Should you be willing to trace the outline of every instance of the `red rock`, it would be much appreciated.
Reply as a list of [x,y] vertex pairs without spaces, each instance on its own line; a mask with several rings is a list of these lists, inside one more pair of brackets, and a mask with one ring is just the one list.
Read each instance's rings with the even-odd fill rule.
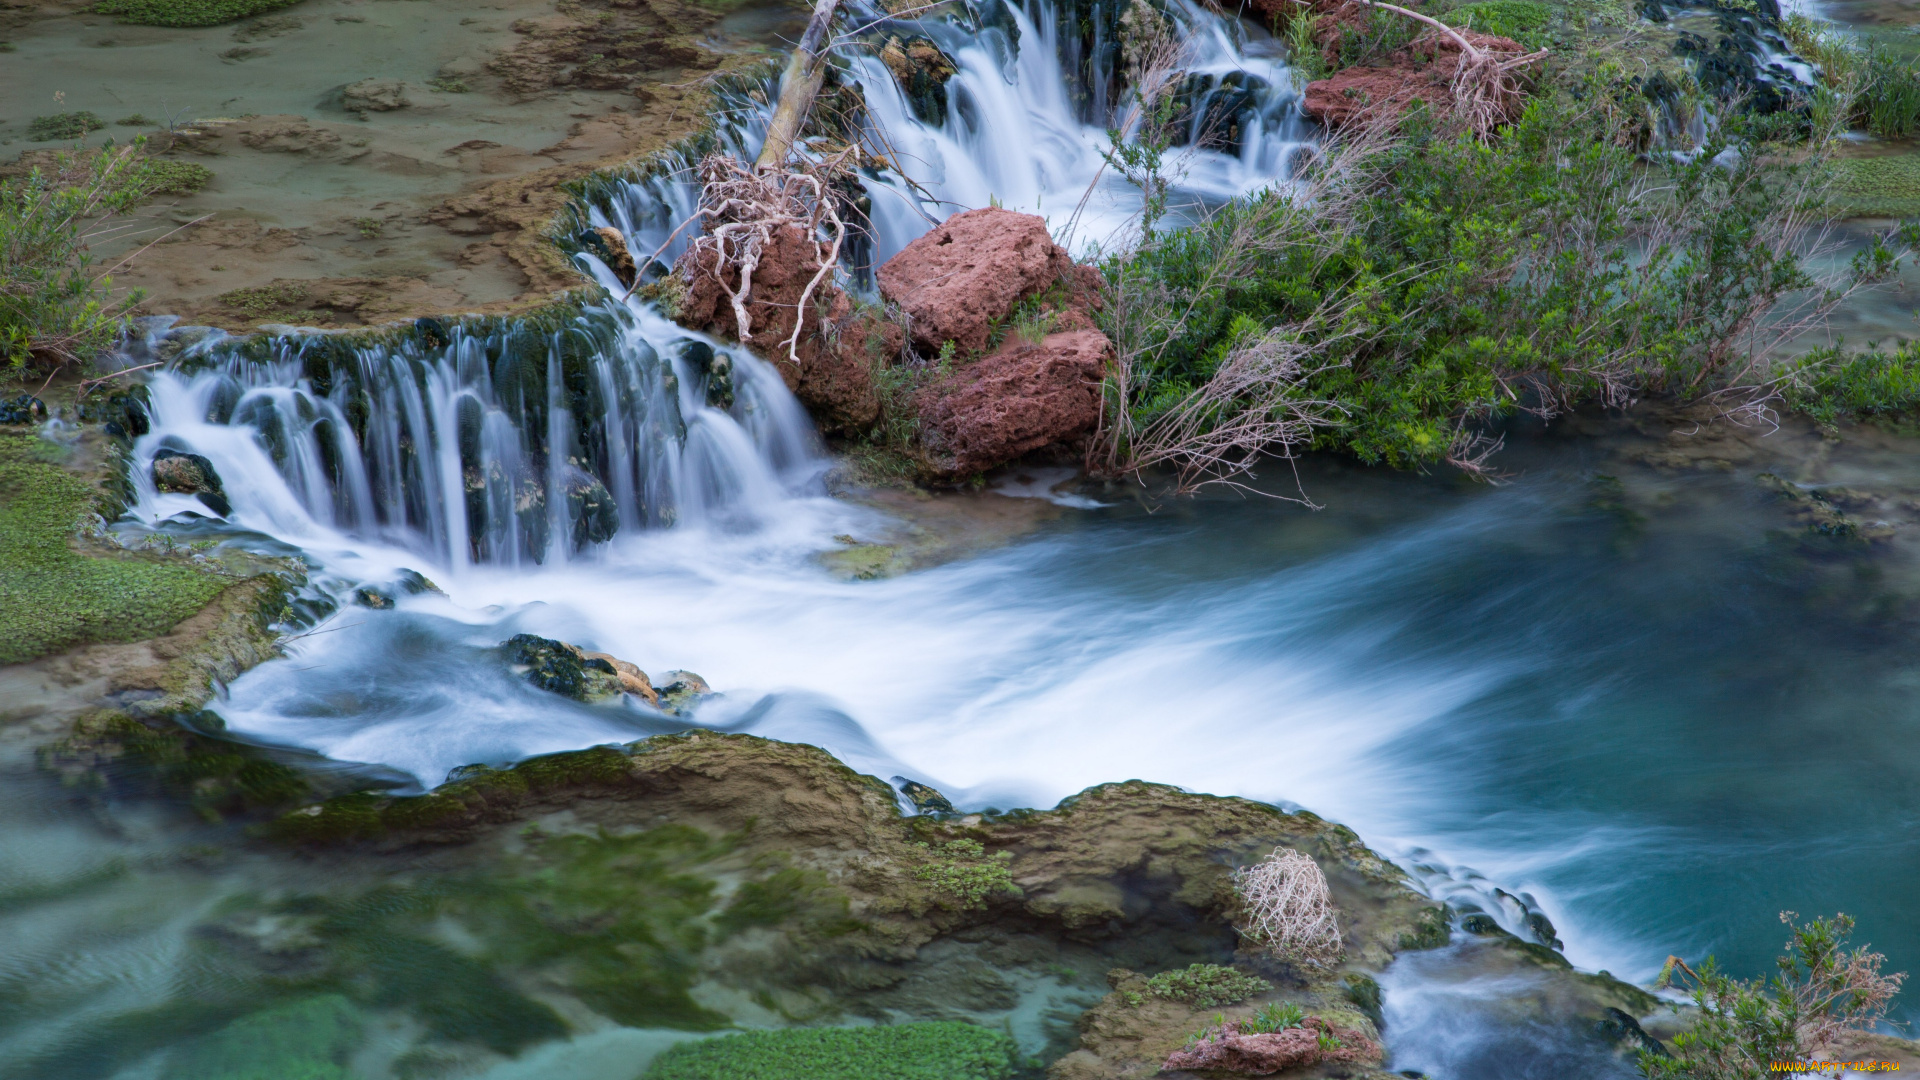
[[958,213],[919,238],[875,271],[882,296],[909,314],[914,342],[932,356],[950,339],[961,356],[985,349],[995,321],[1004,318],[1020,301],[1047,290],[1071,274],[1074,263],[1066,251],[1052,242],[1044,218],[992,207]]
[[[1384,65],[1344,68],[1325,78],[1306,85],[1303,104],[1305,111],[1333,128],[1369,117],[1395,118],[1416,101],[1422,101],[1437,115],[1447,115],[1453,108],[1452,82],[1463,53],[1453,36],[1432,32],[1387,56]],[[1479,50],[1511,56],[1523,53],[1525,48],[1510,39],[1462,29],[1458,32]],[[1509,105],[1520,105],[1518,98]]]
[[949,478],[964,477],[1004,463],[1041,447],[1079,439],[1092,431],[1099,419],[1100,383],[1112,354],[1113,344],[1096,329],[1052,333],[1037,345],[1014,341],[991,356],[968,365],[922,395],[919,406],[925,442],[938,470]]
[[[1330,1061],[1353,1062],[1377,1062],[1383,1057],[1378,1045],[1361,1033],[1332,1027],[1322,1020],[1311,1018],[1308,1026],[1261,1034],[1241,1034],[1231,1022],[1226,1031],[1171,1054],[1163,1067],[1167,1070],[1212,1070],[1253,1075],[1268,1075],[1292,1068]],[[1323,1031],[1339,1036],[1341,1047],[1322,1050],[1318,1041]]]

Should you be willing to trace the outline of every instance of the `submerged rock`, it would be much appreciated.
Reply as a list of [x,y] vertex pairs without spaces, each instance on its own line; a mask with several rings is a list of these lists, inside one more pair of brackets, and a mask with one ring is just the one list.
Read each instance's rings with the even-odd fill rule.
[[701,676],[687,671],[673,670],[663,674],[656,704],[663,710],[677,715],[682,714],[700,701],[713,694],[711,687]]
[[624,692],[618,673],[609,661],[587,655],[571,644],[530,634],[519,634],[501,644],[509,662],[535,686],[580,701],[595,701],[615,697]]
[[380,112],[397,110],[411,105],[406,93],[406,85],[402,80],[370,78],[345,86],[342,91],[342,105],[346,110],[356,112],[376,111]]

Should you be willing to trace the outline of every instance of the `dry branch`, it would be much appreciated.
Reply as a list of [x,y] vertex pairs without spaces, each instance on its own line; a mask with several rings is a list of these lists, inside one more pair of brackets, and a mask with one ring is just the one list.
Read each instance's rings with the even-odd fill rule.
[[1242,904],[1242,918],[1238,928],[1242,936],[1293,962],[1330,969],[1345,953],[1335,908],[1325,876],[1313,858],[1293,849],[1278,847],[1262,862],[1235,870],[1232,881]]
[[828,35],[839,0],[816,0],[809,24],[793,54],[783,75],[780,96],[773,114],[765,141],[755,163],[757,169],[783,166],[791,156],[825,78]]

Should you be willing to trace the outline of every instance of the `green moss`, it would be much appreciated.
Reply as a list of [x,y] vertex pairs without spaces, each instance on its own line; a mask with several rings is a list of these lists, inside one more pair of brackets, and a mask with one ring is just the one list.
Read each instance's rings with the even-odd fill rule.
[[1009,867],[1010,853],[1000,851],[988,857],[981,842],[969,839],[956,839],[929,848],[935,860],[916,869],[915,878],[930,884],[944,905],[962,910],[984,907],[989,898],[996,895],[1019,894],[1020,890],[1013,882]]
[[299,0],[104,0],[91,9],[97,13],[113,15],[125,23],[173,27],[192,27],[216,25],[231,22],[291,6]]
[[332,994],[305,999],[243,1017],[172,1056],[165,1080],[350,1080],[354,1074],[344,1066],[345,1058],[359,1043],[361,1023],[350,1002],[343,996]]
[[1836,211],[1865,216],[1906,217],[1920,214],[1920,154],[1895,155],[1838,159],[1833,164],[1834,174],[1831,201]]
[[155,558],[116,550],[82,553],[71,541],[94,506],[95,492],[79,477],[47,460],[50,445],[25,432],[0,432],[0,664],[15,663],[82,643],[137,640],[162,634],[210,603],[232,580],[181,558]]
[[1429,907],[1422,910],[1415,920],[1413,932],[1400,934],[1397,944],[1401,950],[1420,950],[1436,948],[1447,943],[1451,936],[1451,928],[1445,909],[1441,907]]
[[103,128],[107,125],[95,114],[88,110],[32,118],[28,128],[28,138],[33,141],[61,141],[81,138],[91,132]]
[[656,1058],[643,1080],[1002,1080],[1013,1075],[1016,1049],[1007,1035],[961,1022],[930,1022],[859,1028],[803,1028],[748,1033],[677,1045]]
[[1182,1002],[1198,1009],[1232,1004],[1271,990],[1273,986],[1265,980],[1220,965],[1196,963],[1184,969],[1157,974],[1147,979],[1147,986],[1152,995]]
[[289,322],[310,321],[318,317],[316,312],[303,306],[310,302],[310,293],[304,284],[290,282],[275,282],[268,285],[232,290],[217,297],[219,302],[259,320]]

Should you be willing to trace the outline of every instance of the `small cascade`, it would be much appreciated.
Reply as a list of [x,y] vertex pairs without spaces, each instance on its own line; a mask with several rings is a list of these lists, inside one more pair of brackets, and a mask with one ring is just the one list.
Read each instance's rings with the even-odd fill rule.
[[338,537],[368,539],[417,552],[441,566],[551,562],[628,530],[692,521],[722,525],[752,519],[754,509],[816,484],[822,469],[809,421],[772,369],[746,351],[690,335],[648,311],[608,304],[549,325],[520,321],[431,328],[374,344],[323,335],[282,335],[240,343],[220,337],[197,346],[149,386],[150,432],[136,443],[134,481],[144,516],[154,519],[206,509],[190,496],[158,493],[146,473],[160,449],[191,450],[211,457],[224,479],[234,522],[302,546]]
[[[232,522],[309,550],[365,540],[417,553],[437,566],[551,564],[628,531],[685,523],[747,525],[781,501],[816,488],[826,466],[809,421],[776,370],[747,351],[683,331],[641,300],[608,301],[561,316],[444,325],[425,319],[410,332],[353,336],[305,334],[206,339],[184,352],[151,385],[152,430],[135,447],[137,513],[149,522],[209,508],[191,496],[156,492],[145,473],[161,449],[206,455],[226,480]],[[897,167],[864,174],[869,221],[852,262],[854,283],[951,212],[993,204],[1045,214],[1056,236],[1087,254],[1122,240],[1137,221],[1141,195],[1102,156],[1131,99],[1119,39],[1122,0],[985,0],[962,16],[899,20],[863,0],[848,15],[872,49],[850,51],[835,91],[857,101],[864,138]],[[1286,179],[1293,156],[1311,141],[1277,43],[1245,24],[1181,0],[1156,8],[1183,46],[1179,117],[1168,156],[1172,216],[1190,215]],[[696,209],[691,165],[714,149],[749,158],[765,133],[772,85],[749,78],[721,86],[718,124],[640,174],[594,184],[575,210],[579,224],[618,227],[647,277],[659,275],[692,238],[676,230]],[[925,85],[914,100],[879,54],[899,38],[931,41],[954,67],[935,96]],[[577,262],[615,296],[627,293],[588,244]]]

